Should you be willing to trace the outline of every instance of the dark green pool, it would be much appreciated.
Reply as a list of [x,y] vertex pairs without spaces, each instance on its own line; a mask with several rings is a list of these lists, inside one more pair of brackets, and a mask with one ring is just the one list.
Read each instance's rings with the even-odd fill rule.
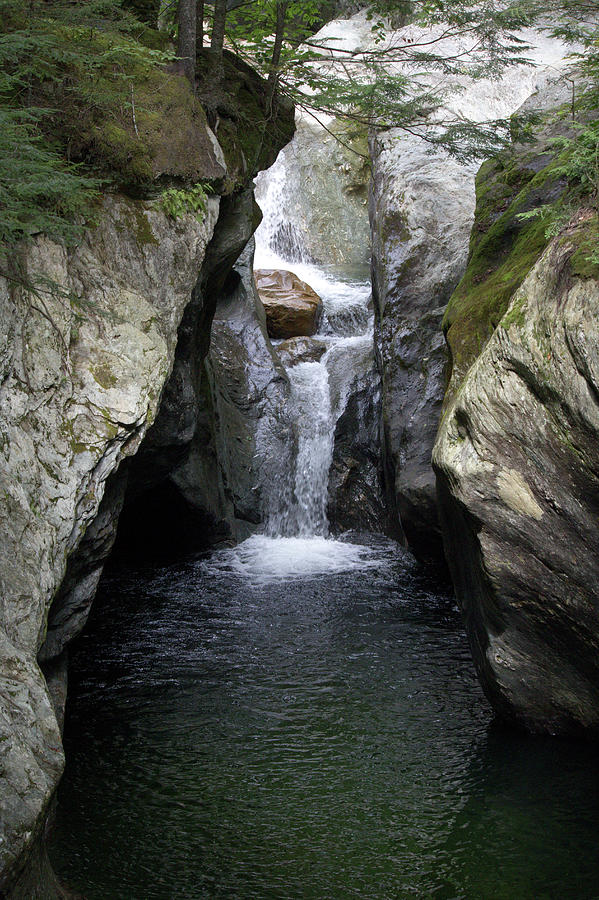
[[356,549],[327,572],[321,558],[304,577],[284,576],[283,556],[263,571],[269,544],[265,539],[247,552],[223,552],[213,560],[105,579],[90,626],[73,654],[66,741],[69,764],[62,784],[52,860],[65,883],[91,900],[165,898],[463,898],[577,898],[599,897],[599,771],[595,748],[560,741],[529,739],[497,728],[475,679],[459,617],[449,596],[428,580],[408,557],[386,542],[374,541],[369,549]]

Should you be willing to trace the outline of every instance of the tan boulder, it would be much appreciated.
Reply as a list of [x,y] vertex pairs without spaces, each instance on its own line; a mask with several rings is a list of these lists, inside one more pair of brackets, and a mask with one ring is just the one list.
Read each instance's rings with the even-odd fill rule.
[[262,269],[254,271],[256,286],[266,313],[268,335],[272,338],[288,338],[300,336],[310,336],[316,333],[322,312],[322,300],[311,287],[289,271]]

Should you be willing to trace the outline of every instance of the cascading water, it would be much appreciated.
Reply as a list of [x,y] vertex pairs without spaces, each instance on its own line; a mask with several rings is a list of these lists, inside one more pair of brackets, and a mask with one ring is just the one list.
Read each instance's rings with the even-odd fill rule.
[[323,300],[324,313],[316,340],[327,347],[320,360],[289,364],[287,371],[291,386],[292,416],[297,447],[294,478],[290,479],[285,503],[281,503],[280,485],[272,485],[273,502],[266,511],[266,532],[273,537],[323,538],[329,534],[327,507],[329,472],[332,460],[335,425],[344,410],[353,380],[373,366],[373,322],[369,309],[370,287],[365,270],[360,273],[362,278],[348,278],[337,272],[327,271],[308,261],[302,247],[299,227],[295,223],[284,222],[281,216],[282,198],[286,183],[286,162],[283,152],[274,168],[258,178],[257,191],[264,218],[256,234],[256,268],[288,269],[312,286]]
[[265,533],[255,535],[234,548],[214,553],[210,565],[221,570],[238,572],[253,579],[310,575],[368,567],[374,559],[369,547],[330,539],[327,514],[329,477],[334,449],[335,426],[346,406],[353,382],[373,369],[373,317],[369,303],[371,294],[368,269],[364,266],[344,272],[338,267],[328,269],[311,262],[302,242],[302,221],[289,221],[285,216],[285,194],[293,180],[298,157],[287,148],[280,155],[275,165],[257,178],[257,196],[264,218],[256,234],[255,269],[289,269],[314,289],[324,302],[319,332],[313,339],[323,353],[319,360],[293,361],[285,368],[291,386],[288,414],[290,443],[293,447],[294,471],[289,472],[287,462],[279,459],[280,448],[273,447],[268,429],[259,435],[257,449],[262,477],[261,487]]
[[332,451],[331,430],[332,418],[328,372],[325,366],[318,362],[304,362],[292,367],[290,372],[295,412],[301,425],[299,429],[294,485],[295,511],[293,526],[300,536],[326,535],[328,531],[326,508],[328,477]]

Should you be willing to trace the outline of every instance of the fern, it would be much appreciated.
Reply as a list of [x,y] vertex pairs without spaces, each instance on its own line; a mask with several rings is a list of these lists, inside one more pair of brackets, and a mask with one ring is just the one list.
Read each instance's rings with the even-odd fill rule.
[[214,192],[210,184],[198,183],[189,189],[182,189],[170,188],[163,192],[158,202],[161,209],[171,218],[175,220],[186,214],[192,214],[201,220],[205,212],[207,195]]

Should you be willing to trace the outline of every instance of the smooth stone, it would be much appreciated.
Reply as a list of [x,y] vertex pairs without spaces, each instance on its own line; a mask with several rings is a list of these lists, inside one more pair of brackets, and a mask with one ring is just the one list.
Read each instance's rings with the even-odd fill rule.
[[480,680],[497,713],[533,732],[599,737],[599,618],[598,614],[599,536],[597,529],[599,450],[599,279],[590,268],[579,275],[577,251],[583,239],[592,240],[593,221],[591,213],[553,241],[525,279],[484,350],[471,367],[445,413],[434,450],[446,551]]
[[322,300],[308,284],[289,271],[283,270],[261,269],[254,272],[256,286],[266,313],[268,334],[272,338],[288,338],[300,336],[311,336],[316,333],[322,312]]

